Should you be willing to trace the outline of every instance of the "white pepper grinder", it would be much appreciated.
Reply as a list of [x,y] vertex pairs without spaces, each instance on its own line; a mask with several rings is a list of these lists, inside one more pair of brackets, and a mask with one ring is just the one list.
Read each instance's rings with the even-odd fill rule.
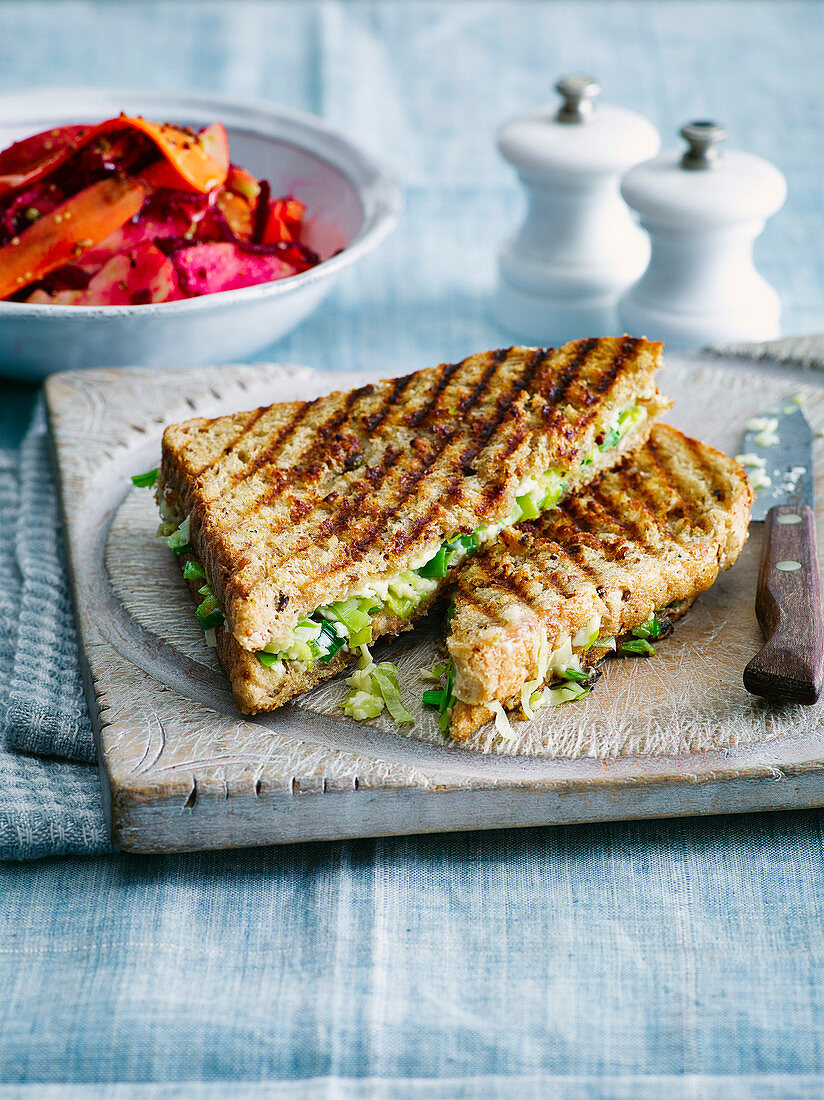
[[499,277],[492,308],[498,321],[520,340],[528,343],[557,345],[576,337],[612,334],[615,329],[617,296],[642,273],[650,256],[647,235],[639,229],[620,196],[620,179],[627,169],[657,153],[660,143],[657,131],[644,117],[618,106],[595,101],[600,89],[594,78],[578,75],[560,78],[555,87],[562,97],[561,107],[550,105],[507,122],[498,133],[498,146],[503,157],[515,167],[527,193],[528,209],[524,224],[499,253]]
[[647,270],[619,302],[620,328],[631,334],[662,340],[671,348],[697,348],[714,342],[763,341],[779,336],[780,302],[775,290],[758,274],[753,263],[753,244],[769,217],[778,211],[786,199],[786,182],[780,171],[764,159],[745,152],[719,148],[727,132],[719,123],[701,120],[685,124],[679,132],[687,143],[686,151],[672,149],[630,170],[622,181],[622,194],[651,236],[651,256]]

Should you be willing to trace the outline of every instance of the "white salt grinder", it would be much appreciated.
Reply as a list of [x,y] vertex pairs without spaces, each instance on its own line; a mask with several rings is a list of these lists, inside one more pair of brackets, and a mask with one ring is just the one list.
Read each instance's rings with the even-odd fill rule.
[[558,345],[572,338],[613,334],[616,323],[617,296],[643,272],[649,257],[648,237],[635,223],[619,193],[620,177],[632,166],[656,153],[660,145],[658,133],[651,123],[633,111],[594,100],[601,89],[596,81],[586,76],[566,76],[555,85],[562,98],[561,107],[546,106],[506,123],[498,133],[498,146],[503,157],[515,167],[527,193],[528,211],[521,229],[503,247],[499,255],[499,277],[492,308],[498,321],[524,343]]
[[786,181],[778,169],[758,156],[735,150],[722,150],[718,147],[727,134],[723,126],[711,121],[696,121],[683,126],[680,133],[687,143],[686,151],[670,150],[630,170],[622,182],[622,194],[651,236],[651,257],[647,270],[618,303],[620,326],[625,332],[665,341],[670,348],[690,349],[717,342],[759,341],[779,336],[780,304],[776,291],[758,274],[753,263],[753,244],[769,217],[781,208],[786,198]]

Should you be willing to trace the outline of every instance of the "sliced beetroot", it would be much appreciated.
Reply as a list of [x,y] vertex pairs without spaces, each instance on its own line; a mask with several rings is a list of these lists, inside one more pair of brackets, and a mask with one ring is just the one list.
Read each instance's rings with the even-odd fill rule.
[[196,296],[245,287],[281,279],[294,274],[297,269],[277,255],[256,253],[243,249],[238,245],[230,242],[196,244],[173,253],[171,258],[179,276],[182,289],[190,296]]
[[77,262],[86,272],[95,273],[113,257],[146,242],[156,242],[160,239],[176,237],[184,240],[183,235],[191,228],[192,219],[180,209],[176,213],[170,209],[165,217],[156,217],[147,212],[147,203],[136,217],[92,249],[87,250]]
[[63,202],[64,197],[61,191],[52,184],[38,183],[8,198],[0,215],[0,244],[6,244],[11,238],[20,234],[42,215],[52,211]]
[[49,296],[42,288],[34,291],[27,301],[39,303],[91,305],[135,305],[177,300],[182,298],[174,266],[152,242],[144,243],[113,256],[89,282],[85,290],[61,290]]
[[271,191],[270,186],[267,180],[259,180],[259,191],[254,213],[253,222],[252,240],[258,243],[262,243],[268,217]]
[[12,144],[0,153],[0,194],[15,190],[41,179],[57,166],[82,139],[96,127],[81,124],[52,128]]
[[85,293],[88,297],[88,304],[146,304],[180,299],[181,294],[174,266],[153,243],[146,242],[111,259],[97,275],[92,278]]

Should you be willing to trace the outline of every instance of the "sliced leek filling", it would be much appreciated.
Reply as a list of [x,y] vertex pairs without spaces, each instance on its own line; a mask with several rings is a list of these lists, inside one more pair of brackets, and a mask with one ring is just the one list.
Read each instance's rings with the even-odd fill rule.
[[366,594],[320,606],[310,615],[302,618],[288,636],[275,639],[256,654],[259,661],[267,667],[276,667],[286,660],[300,663],[310,668],[317,660],[328,663],[337,652],[345,646],[351,650],[371,644],[373,620],[376,614],[385,609],[402,619],[408,618],[416,607],[437,589],[437,580],[422,577],[417,571],[408,570],[392,578],[369,586]]
[[405,707],[401,697],[398,667],[389,662],[374,664],[367,646],[362,646],[357,669],[346,681],[351,690],[340,705],[346,715],[359,721],[377,717],[386,709],[397,724],[414,722],[414,717]]
[[[597,644],[598,648],[632,656],[652,656],[656,652],[649,639],[664,636],[667,620],[658,618],[667,610],[655,612],[643,623],[632,629],[618,641],[612,636],[600,637],[601,618],[597,613],[573,635],[564,637],[552,649],[545,636],[539,651],[535,677],[522,685],[520,696],[521,709],[526,719],[533,720],[535,711],[545,706],[556,706],[579,700],[589,694],[593,683],[599,674],[595,668],[583,666],[581,655]],[[451,659],[422,673],[424,679],[437,682],[439,686],[423,691],[423,705],[439,710],[439,728],[444,732],[448,730],[457,698],[454,693],[454,663]],[[486,704],[493,712],[497,731],[506,741],[515,738],[509,719],[500,701],[494,700]]]

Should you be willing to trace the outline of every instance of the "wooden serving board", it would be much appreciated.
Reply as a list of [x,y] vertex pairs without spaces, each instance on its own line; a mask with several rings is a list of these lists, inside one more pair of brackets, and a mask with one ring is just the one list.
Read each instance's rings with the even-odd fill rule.
[[[582,703],[541,711],[533,723],[517,723],[518,741],[503,744],[490,726],[460,748],[445,741],[432,714],[421,710],[421,669],[435,662],[440,623],[435,615],[390,645],[375,648],[399,664],[405,701],[417,718],[414,727],[401,729],[382,719],[368,725],[343,718],[339,705],[347,691],[341,676],[271,715],[249,720],[235,711],[227,681],[205,643],[176,559],[154,535],[157,519],[152,493],[131,487],[130,475],[158,464],[163,425],[195,415],[212,415],[364,384],[365,374],[321,374],[302,368],[257,365],[190,370],[100,370],[53,375],[45,387],[60,479],[86,686],[98,742],[104,800],[114,842],[130,851],[163,852],[321,839],[824,805],[823,707],[773,706],[746,694],[740,673],[762,642],[752,609],[762,526],[756,524],[739,563],[706,594],[651,660],[613,661],[592,695]],[[759,364],[671,355],[660,386],[676,402],[668,421],[730,453],[737,452],[746,419],[802,390],[814,431],[824,428],[824,387],[811,375]]]

